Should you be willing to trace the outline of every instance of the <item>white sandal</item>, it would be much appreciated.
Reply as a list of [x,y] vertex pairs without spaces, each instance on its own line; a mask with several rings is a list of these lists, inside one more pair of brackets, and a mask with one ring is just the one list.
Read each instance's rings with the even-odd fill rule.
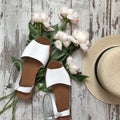
[[[64,84],[70,86],[71,86],[71,83],[69,75],[64,67],[65,66],[61,66],[61,67],[53,69],[47,68],[46,75],[46,84],[47,88],[49,88],[54,85],[57,84]],[[62,76],[62,81],[61,79]]]
[[[58,112],[56,104],[54,95],[50,93],[51,94],[45,94],[43,98],[43,112],[45,120],[55,120],[59,117],[63,117],[71,115],[70,114],[70,109],[65,110],[61,112]],[[47,109],[48,111],[47,107],[48,109],[48,104],[46,104],[45,100],[46,102],[46,98],[48,101],[48,97],[47,99],[48,95],[51,100],[52,110],[51,112],[50,110],[48,114]]]
[[[53,85],[59,85],[63,84],[67,86],[65,87],[71,86],[71,83],[70,78],[68,73],[64,67],[61,63],[56,61],[53,61],[49,63],[47,67],[46,76],[46,85],[48,88],[52,88]],[[58,109],[57,109],[55,100],[52,94],[46,94],[50,96],[52,102],[53,110],[54,115],[53,113],[53,115],[46,118],[46,120],[57,119],[59,117],[63,117],[68,116],[70,115],[70,111],[69,109],[59,112],[58,113]],[[45,94],[43,101],[45,100],[46,96]],[[59,96],[59,93],[58,94]],[[45,110],[44,111],[45,113]]]
[[[35,80],[36,75],[41,66],[45,67],[45,65],[46,65],[49,58],[50,50],[50,42],[47,38],[43,37],[40,37],[36,42],[36,40],[32,40],[27,46],[23,52],[22,56],[20,57],[24,60],[23,65],[23,69],[20,65],[20,71],[18,76],[16,80],[16,82],[14,86],[14,89],[17,90],[17,96],[22,99],[25,100],[29,99],[33,95],[33,91]],[[6,87],[10,87],[10,84],[9,84],[7,85],[6,86]],[[24,73],[24,79],[22,76]],[[14,65],[13,63],[12,67]],[[45,45],[44,43],[45,41]],[[22,82],[22,86],[21,84]],[[11,71],[12,73],[12,70]]]

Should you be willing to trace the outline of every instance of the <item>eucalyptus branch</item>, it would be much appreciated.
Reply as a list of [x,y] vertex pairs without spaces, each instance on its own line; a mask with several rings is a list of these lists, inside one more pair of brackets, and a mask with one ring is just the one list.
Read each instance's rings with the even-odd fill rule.
[[3,108],[0,112],[0,115],[3,113],[12,106],[13,103],[9,104],[6,108],[5,107],[3,111]]
[[65,20],[64,18],[64,20],[60,26],[59,25],[59,30],[62,31],[66,29],[67,25],[70,21],[70,20],[66,18]]
[[10,103],[15,96],[13,95],[4,106],[0,112],[0,115],[4,112],[9,108],[10,108],[13,103]]
[[17,99],[15,95],[12,106],[12,120],[15,120],[15,114],[16,106],[19,100],[18,97]]
[[14,94],[15,94],[15,91],[7,95],[0,98],[0,102],[1,101],[8,98]]

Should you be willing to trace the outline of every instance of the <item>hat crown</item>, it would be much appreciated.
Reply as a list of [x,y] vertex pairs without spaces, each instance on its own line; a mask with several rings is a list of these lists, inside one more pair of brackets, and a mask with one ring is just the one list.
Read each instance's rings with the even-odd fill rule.
[[98,79],[102,87],[109,92],[109,93],[114,95],[115,96],[120,97],[120,47],[114,47],[112,48],[111,48],[105,51],[101,57],[100,57],[97,67],[97,73]]

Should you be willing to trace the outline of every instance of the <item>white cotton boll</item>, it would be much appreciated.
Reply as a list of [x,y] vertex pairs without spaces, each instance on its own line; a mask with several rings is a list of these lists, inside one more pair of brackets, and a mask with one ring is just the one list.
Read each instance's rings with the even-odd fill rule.
[[73,18],[79,19],[79,16],[77,12],[74,12],[73,14]]
[[71,14],[68,14],[67,17],[71,22],[71,23],[76,24],[79,22],[79,17],[77,12],[71,12]]
[[86,53],[87,52],[89,47],[88,48],[88,44],[84,43],[80,44],[80,46],[83,52]]
[[59,39],[60,37],[63,33],[62,31],[58,31],[55,36],[54,39]]
[[68,48],[71,42],[72,41],[66,41],[64,42],[63,43],[66,48]]
[[44,22],[48,21],[48,15],[47,17],[46,13],[42,13],[41,16],[42,22]]
[[58,31],[54,37],[54,39],[59,39],[59,34]]
[[46,28],[50,28],[50,23],[48,22],[43,22],[43,23]]
[[68,68],[71,74],[77,74],[79,71],[79,69],[77,65],[75,63],[74,65],[73,58],[70,56],[69,56],[66,61],[66,65],[68,65]]
[[39,13],[33,13],[32,17],[32,21],[37,23],[41,22],[41,17]]
[[62,48],[62,42],[59,40],[58,40],[54,42],[54,44],[58,50],[59,49],[61,52]]
[[67,16],[68,12],[68,8],[67,7],[63,7],[60,11],[60,14],[65,17]]
[[73,19],[73,15],[72,14],[68,14],[67,17],[70,21],[71,20]]
[[54,39],[58,39],[62,41],[63,42],[67,41],[67,34],[61,31],[58,31],[55,36]]
[[68,65],[72,64],[73,60],[74,59],[70,56],[69,56],[66,61],[67,66]]
[[78,44],[85,43],[86,43],[86,42],[88,39],[87,35],[84,33],[80,31],[76,30],[74,30],[72,34],[75,39],[80,43]]
[[73,9],[68,9],[67,11],[67,15],[73,14]]
[[77,74],[79,70],[80,69],[76,66],[78,65],[72,64],[70,64],[69,69],[70,73],[73,74]]
[[63,42],[67,41],[67,34],[63,32],[64,33],[60,34],[59,39]]
[[51,27],[50,27],[46,30],[51,31],[55,31],[55,29]]
[[69,41],[73,42],[76,47],[77,45],[78,47],[79,43],[73,36],[69,35],[68,36]]
[[76,24],[80,23],[79,22],[79,17],[77,12],[74,12],[73,15],[73,19],[71,19],[71,23]]

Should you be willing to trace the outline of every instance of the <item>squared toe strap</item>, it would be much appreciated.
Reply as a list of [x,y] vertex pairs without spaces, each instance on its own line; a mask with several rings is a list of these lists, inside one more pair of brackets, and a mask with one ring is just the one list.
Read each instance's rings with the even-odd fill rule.
[[34,40],[32,40],[28,45],[23,52],[21,57],[23,58],[24,57],[30,57],[35,59],[39,61],[44,65],[42,66],[45,66],[49,58],[50,46],[51,45],[47,45],[41,44]]
[[52,85],[59,84],[64,84],[70,86],[71,86],[71,83],[70,78],[68,73],[64,67],[63,65],[62,67],[54,69],[51,69],[47,68],[46,77],[46,85],[47,87],[51,87]]

